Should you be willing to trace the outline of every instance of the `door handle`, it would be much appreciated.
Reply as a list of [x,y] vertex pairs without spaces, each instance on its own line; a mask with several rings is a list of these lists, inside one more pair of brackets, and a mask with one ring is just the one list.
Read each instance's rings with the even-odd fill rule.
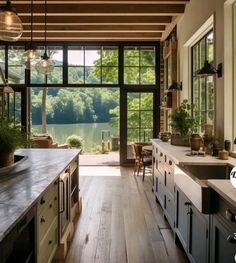
[[62,184],[62,194],[61,192],[62,198],[62,207],[60,207],[60,213],[63,213],[65,209],[65,185],[64,181],[60,179],[60,183]]

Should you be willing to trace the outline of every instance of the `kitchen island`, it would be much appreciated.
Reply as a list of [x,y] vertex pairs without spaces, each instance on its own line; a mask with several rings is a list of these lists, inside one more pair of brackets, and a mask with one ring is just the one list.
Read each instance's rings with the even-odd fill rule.
[[[54,256],[58,244],[63,237],[64,233],[60,233],[60,225],[64,220],[60,215],[65,211],[65,203],[72,205],[78,202],[79,198],[78,169],[78,156],[81,150],[75,149],[20,149],[15,153],[28,157],[25,163],[18,164],[24,166],[18,173],[8,174],[0,176],[0,245],[6,250],[0,249],[0,261],[4,263],[15,246],[9,241],[14,241],[17,237],[17,233],[24,229],[28,223],[32,224],[30,231],[29,236],[33,235],[31,231],[35,231],[34,236],[36,241],[33,249],[33,262],[47,262],[40,254],[44,253],[40,247],[44,245],[43,241],[47,239],[50,235],[54,237],[54,245],[53,255],[50,253],[48,260]],[[65,201],[65,196],[61,196],[61,188],[65,194],[64,184],[61,186],[59,178],[63,174],[69,174],[68,180],[67,191],[68,195]],[[67,212],[71,218],[70,207],[67,207]],[[70,196],[72,189],[72,181],[74,188],[73,196]],[[48,232],[51,227],[54,231],[55,235]],[[40,241],[38,237],[41,231],[43,234]],[[32,214],[28,222],[27,214]],[[73,202],[69,199],[73,197]],[[7,247],[3,244],[7,242]],[[47,241],[51,244],[52,240]],[[22,246],[26,245],[22,242]]]

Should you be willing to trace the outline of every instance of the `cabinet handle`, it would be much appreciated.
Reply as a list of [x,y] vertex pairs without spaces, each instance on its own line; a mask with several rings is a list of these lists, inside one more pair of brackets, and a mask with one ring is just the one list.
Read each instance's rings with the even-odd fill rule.
[[51,245],[52,244],[52,240],[49,240],[48,244]]
[[45,199],[43,198],[41,198],[40,203],[41,205],[45,203]]
[[49,204],[49,208],[52,208],[52,204]]
[[187,206],[191,205],[191,202],[185,202],[184,205]]
[[163,155],[163,153],[160,153],[161,158]]
[[236,216],[229,210],[231,209],[227,209],[225,212],[225,215],[226,219],[232,222],[235,222],[236,220]]
[[63,213],[65,209],[65,184],[63,180],[60,180],[60,182],[62,185],[62,194],[61,192],[62,198],[62,203],[63,205],[60,211],[60,213]]
[[55,181],[54,183],[55,187],[57,185],[57,181]]
[[227,237],[227,241],[230,243],[232,243],[236,244],[236,237],[235,239],[234,235],[230,235]]
[[169,165],[172,165],[172,161],[170,159],[169,161]]
[[45,217],[41,217],[41,218],[40,222],[43,223],[47,222],[46,221]]
[[71,168],[67,168],[65,171],[65,173],[69,173],[70,169]]

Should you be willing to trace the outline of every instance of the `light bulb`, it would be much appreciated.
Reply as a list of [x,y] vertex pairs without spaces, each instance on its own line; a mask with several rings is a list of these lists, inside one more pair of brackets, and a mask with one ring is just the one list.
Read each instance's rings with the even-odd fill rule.
[[54,68],[54,63],[51,59],[50,61],[50,57],[48,57],[46,51],[44,55],[43,55],[41,60],[36,63],[35,67],[38,72],[44,74],[48,74],[52,72]]
[[5,19],[5,24],[9,26],[13,25],[12,24],[12,12],[6,12]]

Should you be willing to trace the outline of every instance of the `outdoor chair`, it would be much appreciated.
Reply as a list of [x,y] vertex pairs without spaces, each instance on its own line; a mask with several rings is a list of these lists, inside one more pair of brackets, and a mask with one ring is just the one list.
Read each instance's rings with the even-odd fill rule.
[[149,153],[145,151],[142,150],[143,146],[150,145],[150,143],[144,142],[137,142],[132,145],[133,147],[133,151],[135,159],[134,170],[134,177],[135,175],[139,176],[139,173],[142,168],[143,170],[143,180],[144,182],[145,172],[146,167],[150,167],[152,164],[152,155]]

